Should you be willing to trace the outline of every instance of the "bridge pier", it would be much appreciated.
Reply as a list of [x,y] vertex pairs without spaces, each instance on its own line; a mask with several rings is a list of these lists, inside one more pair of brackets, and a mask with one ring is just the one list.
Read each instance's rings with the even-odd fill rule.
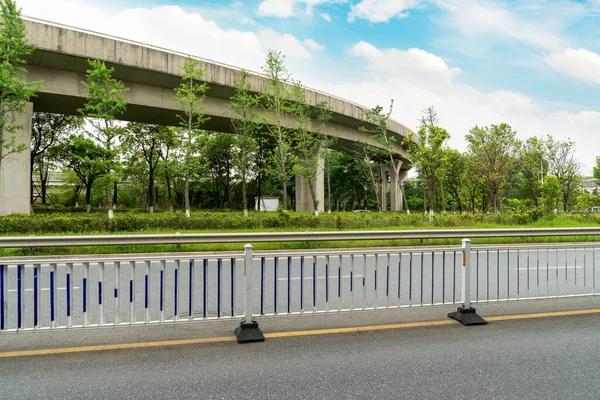
[[[310,192],[309,181],[300,175],[295,175],[295,212],[315,212]],[[325,209],[324,161],[323,157],[319,157],[318,168],[315,184],[316,195],[318,202],[318,211],[322,213]]]
[[[400,170],[398,180],[396,174],[394,168],[390,168],[390,175],[391,197],[391,205],[390,207],[391,211],[403,211],[403,199],[402,195],[403,187],[403,182],[407,175],[408,170]],[[397,163],[401,163],[403,161],[396,161]]]
[[30,214],[30,160],[31,154],[30,150],[31,128],[31,123],[33,111],[33,107],[32,103],[27,103],[24,112],[16,115],[14,123],[23,127],[13,133],[16,145],[23,144],[27,146],[26,150],[22,152],[9,155],[0,161],[0,215],[8,215],[16,213]]

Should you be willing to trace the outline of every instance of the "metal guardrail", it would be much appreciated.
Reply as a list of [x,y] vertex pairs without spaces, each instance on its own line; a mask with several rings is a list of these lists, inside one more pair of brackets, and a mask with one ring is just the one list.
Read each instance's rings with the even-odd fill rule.
[[113,326],[129,326],[229,319],[241,319],[242,325],[262,316],[331,313],[446,305],[458,305],[474,314],[471,304],[508,301],[600,295],[600,275],[595,263],[600,262],[600,243],[471,247],[469,239],[463,239],[462,249],[457,247],[322,251],[254,253],[250,244],[244,245],[244,252],[211,255],[135,256],[66,259],[0,260],[0,333]]
[[367,231],[335,231],[313,232],[271,232],[249,233],[183,234],[129,235],[54,236],[38,236],[0,237],[0,248],[20,248],[70,246],[102,246],[125,245],[233,243],[286,242],[337,241],[366,240],[399,240],[422,239],[452,239],[468,237],[475,238],[523,237],[578,236],[600,236],[600,227],[588,228],[544,228],[470,229],[436,230],[389,230]]

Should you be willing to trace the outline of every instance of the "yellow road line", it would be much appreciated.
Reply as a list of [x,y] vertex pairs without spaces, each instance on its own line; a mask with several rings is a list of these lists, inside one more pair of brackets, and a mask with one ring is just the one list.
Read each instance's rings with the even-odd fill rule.
[[70,353],[115,350],[158,347],[196,344],[213,343],[236,341],[236,336],[230,337],[203,338],[195,339],[189,339],[151,342],[131,343],[108,345],[104,345],[77,347],[51,349],[33,350],[20,351],[0,353],[0,358],[42,355],[61,354]]
[[[231,342],[236,341],[235,336],[223,337],[190,339],[120,344],[77,347],[20,351],[0,353],[0,358],[62,354],[71,353],[146,348],[213,343]],[[374,331],[424,327],[441,326],[457,324],[459,323],[453,320],[441,320],[437,321],[430,321],[368,326],[351,327],[298,331],[268,333],[263,336],[268,339],[333,334]],[[580,310],[553,312],[488,317],[484,318],[489,322],[494,321],[502,321],[567,316],[594,314],[600,313],[600,309],[588,309],[584,310]]]
[[537,313],[531,314],[511,315],[491,317],[485,317],[486,321],[505,321],[510,320],[529,319],[550,317],[569,316],[578,315],[593,314],[600,313],[600,309],[588,309],[584,310],[563,311],[555,312]]

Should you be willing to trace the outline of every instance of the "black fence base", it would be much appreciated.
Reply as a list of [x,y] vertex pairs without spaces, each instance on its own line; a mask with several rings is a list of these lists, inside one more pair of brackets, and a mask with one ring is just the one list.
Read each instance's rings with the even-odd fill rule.
[[242,322],[239,327],[235,329],[235,334],[237,338],[237,342],[240,343],[261,342],[265,340],[264,336],[259,328],[258,323],[253,321],[249,323]]
[[456,312],[449,313],[448,317],[452,318],[460,322],[465,326],[476,325],[484,325],[488,323],[480,316],[476,312],[476,308],[467,308],[459,307]]

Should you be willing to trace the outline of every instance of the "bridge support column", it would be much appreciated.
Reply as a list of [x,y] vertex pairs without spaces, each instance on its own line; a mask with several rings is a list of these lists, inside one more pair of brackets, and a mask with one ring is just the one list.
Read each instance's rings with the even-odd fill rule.
[[[15,145],[27,145],[26,151],[9,155],[0,161],[0,215],[8,215],[16,213],[30,214],[30,152],[31,124],[33,109],[32,103],[27,103],[24,112],[15,116],[14,123],[23,127],[10,135],[15,137]],[[5,139],[9,135],[5,133]]]
[[[409,170],[399,170],[399,175],[397,178],[394,168],[391,168],[390,184],[391,186],[391,211],[403,211],[403,199],[402,195],[403,187],[403,182]],[[401,161],[397,161],[397,163],[401,163]]]
[[[309,186],[309,181],[300,175],[295,175],[295,211],[300,212],[315,212]],[[316,195],[318,202],[318,211],[322,213],[325,209],[324,159],[320,155],[317,168],[318,169],[315,184]]]

